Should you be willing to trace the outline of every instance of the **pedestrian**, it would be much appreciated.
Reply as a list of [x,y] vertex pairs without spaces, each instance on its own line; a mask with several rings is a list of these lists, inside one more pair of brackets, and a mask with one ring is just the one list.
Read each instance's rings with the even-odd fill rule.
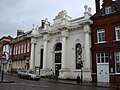
[[51,68],[50,76],[49,78],[51,81],[53,73],[52,69]]
[[52,78],[54,81],[55,77],[54,73],[53,72]]
[[80,77],[78,73],[77,80],[77,84],[80,84]]

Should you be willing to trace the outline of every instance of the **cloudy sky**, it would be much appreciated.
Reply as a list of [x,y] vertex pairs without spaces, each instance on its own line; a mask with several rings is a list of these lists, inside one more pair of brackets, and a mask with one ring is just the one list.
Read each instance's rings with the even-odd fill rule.
[[63,10],[66,10],[69,16],[72,16],[70,17],[75,18],[83,16],[84,9],[84,5],[87,5],[92,8],[92,14],[96,13],[95,12],[95,0],[0,0],[0,33],[0,39],[2,36],[9,35],[10,35],[14,37],[16,36],[16,33],[17,29],[24,29],[22,30],[27,31],[31,30],[33,24],[39,25],[40,21],[43,19],[48,18],[48,21],[53,22],[53,20],[58,13],[59,12]]

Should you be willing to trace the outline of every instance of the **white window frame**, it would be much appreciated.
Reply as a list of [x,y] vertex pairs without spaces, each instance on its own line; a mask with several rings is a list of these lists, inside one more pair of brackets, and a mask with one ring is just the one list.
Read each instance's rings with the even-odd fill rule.
[[18,54],[17,49],[18,51],[18,47],[16,45],[16,54]]
[[[101,64],[106,63],[110,62],[109,61],[109,54],[105,52],[100,52],[100,53],[96,53],[96,62],[100,64],[101,62]],[[108,59],[107,61],[105,60]],[[97,55],[99,54],[99,56]],[[99,62],[98,60],[99,58]],[[103,58],[103,62],[102,60]]]
[[115,28],[116,40],[116,41],[120,41],[120,33],[117,32],[120,32],[120,26],[116,26]]
[[28,41],[27,46],[27,52],[30,52],[30,43]]
[[18,54],[20,54],[20,44],[18,47],[19,49],[18,50]]
[[10,55],[12,55],[12,47],[10,47]]
[[13,54],[15,55],[15,48],[14,46],[14,50]]
[[[116,64],[117,63],[117,58],[119,59],[118,63],[119,62],[119,65],[120,65],[120,52],[116,52],[114,53],[115,54],[115,72],[116,74],[120,74],[120,69],[119,72],[117,71],[117,65]],[[116,57],[117,57],[117,58]]]
[[21,46],[21,53],[23,53],[23,43]]
[[[97,42],[100,43],[105,43],[105,29],[101,29],[97,30]],[[104,34],[104,36],[100,36],[103,34]]]
[[26,42],[24,45],[24,53],[26,53]]
[[107,6],[109,7],[105,7],[105,14],[107,15],[111,13],[112,11],[112,10],[111,6]]

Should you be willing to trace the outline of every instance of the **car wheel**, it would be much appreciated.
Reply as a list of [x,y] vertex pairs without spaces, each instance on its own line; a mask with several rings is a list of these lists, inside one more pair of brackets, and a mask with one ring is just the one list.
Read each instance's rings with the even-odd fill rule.
[[29,81],[31,78],[31,76],[28,76]]
[[18,75],[19,78],[21,78],[21,75]]

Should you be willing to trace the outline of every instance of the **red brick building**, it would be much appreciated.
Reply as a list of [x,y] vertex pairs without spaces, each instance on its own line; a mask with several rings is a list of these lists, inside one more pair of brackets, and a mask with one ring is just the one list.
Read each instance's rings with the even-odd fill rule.
[[3,36],[0,40],[0,69],[1,71],[2,59],[3,48],[3,44],[4,45],[10,42],[13,38],[10,36]]
[[23,30],[17,30],[17,37],[13,40],[10,42],[10,51],[9,56],[10,54],[9,59],[10,63],[9,67],[9,71],[11,71],[11,69],[15,69],[24,68],[28,69],[29,67],[30,56],[31,42],[31,38],[29,37],[31,33],[31,31],[25,33]]
[[93,20],[92,30],[91,34],[92,38],[92,73],[93,81],[96,82],[120,82],[120,0],[113,1],[111,0],[103,0],[102,8],[100,10],[100,0],[96,0],[96,13],[93,15],[91,19]]

